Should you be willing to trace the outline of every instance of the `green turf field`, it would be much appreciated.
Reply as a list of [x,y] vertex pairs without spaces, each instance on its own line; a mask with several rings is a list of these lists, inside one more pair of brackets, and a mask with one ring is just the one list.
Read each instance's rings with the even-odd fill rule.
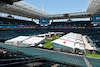
[[86,53],[87,58],[88,57],[99,58],[100,58],[100,55],[96,54],[92,54]]
[[[43,48],[48,48],[48,49],[53,47],[53,43],[50,43],[52,42],[46,39],[46,44],[44,44]],[[56,35],[54,36],[50,37],[54,39],[54,40],[59,38],[60,38],[60,37]],[[52,40],[52,41],[53,41],[53,40]]]
[[56,36],[52,36],[51,38],[55,38],[56,39],[60,38],[60,36],[54,35]]
[[46,40],[46,44],[44,44],[44,48],[52,48],[53,44],[52,42],[51,44],[51,41]]

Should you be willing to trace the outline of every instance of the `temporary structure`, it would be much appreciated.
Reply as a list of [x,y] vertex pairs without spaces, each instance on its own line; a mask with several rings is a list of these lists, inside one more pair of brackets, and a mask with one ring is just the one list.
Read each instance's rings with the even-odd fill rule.
[[30,46],[28,47],[32,46],[35,46],[40,44],[44,42],[45,42],[45,38],[41,37],[34,37],[36,36],[32,37],[28,39],[23,41],[20,45],[21,46],[25,47]]
[[20,36],[6,41],[5,40],[5,44],[16,45],[16,46],[20,45],[23,41],[28,39],[32,37],[26,36]]

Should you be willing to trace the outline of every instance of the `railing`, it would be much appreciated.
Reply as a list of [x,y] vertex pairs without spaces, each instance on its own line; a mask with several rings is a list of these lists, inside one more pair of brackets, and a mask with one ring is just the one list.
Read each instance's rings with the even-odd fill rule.
[[98,46],[95,44],[94,46],[93,40],[88,36],[87,36],[90,41],[92,46],[98,51]]

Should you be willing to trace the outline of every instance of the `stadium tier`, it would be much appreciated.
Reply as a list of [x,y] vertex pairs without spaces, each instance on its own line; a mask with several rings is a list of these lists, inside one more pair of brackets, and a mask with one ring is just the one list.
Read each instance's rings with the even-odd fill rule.
[[39,26],[39,25],[32,21],[19,20],[12,18],[6,17],[8,18],[0,17],[0,26],[16,26],[20,25],[33,26]]
[[87,58],[92,65],[94,67],[99,67],[100,65],[100,63],[97,62],[100,62],[100,59],[99,59]]
[[[31,21],[19,20],[13,18],[9,18],[8,16],[8,18],[0,17],[0,26],[19,26],[17,25],[30,26],[39,27],[41,25],[34,23],[36,22]],[[52,22],[51,25],[48,26],[52,27],[93,27],[93,24],[91,24],[91,21],[76,21],[74,22]]]
[[[82,5],[78,7],[82,7],[82,11],[85,11],[85,12],[79,12],[73,13],[72,14],[73,10],[65,12],[65,13],[60,14],[59,15],[57,11],[56,14],[51,14],[44,12],[44,1],[42,0],[42,10],[39,9],[27,3],[26,2],[25,0],[0,0],[0,5],[1,3],[0,10],[0,67],[46,67],[100,67],[100,4],[99,6],[100,2],[99,0],[89,0],[89,3],[86,11],[84,10]],[[48,8],[55,6],[55,8],[52,10],[58,10],[60,13],[59,9],[63,9],[63,6],[61,5],[65,5],[66,6],[73,2],[71,1],[72,2],[66,0],[65,2],[66,4],[63,3],[63,1],[59,2],[58,1],[56,2],[61,4],[59,8],[59,4],[56,6],[52,4],[52,6],[48,6],[47,2],[45,2]],[[82,4],[81,3],[81,1],[78,0],[78,1],[72,4],[72,5],[78,4],[76,5],[77,7],[79,2],[81,5],[85,3],[86,5],[87,3],[83,1],[82,0]],[[68,6],[68,8],[72,7],[74,8],[75,6]],[[34,3],[30,0],[30,4]],[[78,19],[82,21],[76,21],[74,20],[79,20]],[[54,4],[56,1],[54,2],[53,0]],[[51,11],[50,9],[49,13]]]
[[75,22],[51,22],[53,23],[49,26],[54,27],[92,27],[93,25],[92,26],[91,21],[77,21]]
[[15,52],[9,51],[3,48],[0,48],[0,66],[6,66],[15,64],[19,64],[24,63],[36,61],[40,61],[40,59],[36,58],[34,58],[30,56],[23,55],[23,54],[19,52]]
[[0,40],[5,40],[13,38],[18,36],[27,35],[27,36],[32,35],[37,35],[42,33],[53,32],[62,32],[67,33],[71,32],[78,33],[85,35],[87,35],[92,39],[94,43],[96,43],[99,48],[100,46],[100,37],[99,39],[100,35],[99,37],[100,33],[100,28],[95,28],[97,27],[92,25],[94,24],[91,24],[91,21],[82,21],[68,22],[55,22],[50,25],[47,27],[42,27],[34,22],[29,21],[19,20],[11,18],[8,18],[0,17],[0,26],[1,24],[0,29],[1,29],[0,32],[1,33],[0,36]]
[[[63,63],[61,64],[58,64],[58,67],[61,66],[63,66],[62,64],[67,64],[64,66],[67,67],[65,66],[67,65],[71,67],[75,66],[76,67],[89,67],[89,63],[88,65],[87,60],[84,59],[88,59],[88,60],[92,65],[94,67],[99,67],[100,66],[99,61],[100,63],[100,59],[96,59],[90,58],[83,56],[73,54],[65,53],[61,52],[63,53],[59,52],[53,51],[43,49],[33,48],[25,48],[19,47],[21,48],[17,47],[14,46],[1,43],[0,42],[0,47],[10,50],[14,52],[23,52],[20,54],[25,54],[40,58],[47,60],[54,61],[52,62],[47,62],[43,63],[42,67],[43,66],[45,66],[49,65],[49,66],[59,63]],[[13,52],[12,56],[14,57],[23,57],[23,58],[27,56],[24,56],[20,55],[16,56]],[[38,58],[33,59],[35,60]],[[48,63],[50,64],[45,64]],[[9,55],[11,55],[10,53]],[[40,60],[39,58],[38,60]],[[5,61],[7,61],[6,59]]]
[[[75,66],[82,66],[87,67],[87,65],[83,57],[82,56],[72,55],[60,53],[49,51],[44,50],[40,49],[30,48],[21,48],[9,45],[5,44],[2,44],[1,42],[0,47],[2,47],[8,49],[12,51],[17,52],[17,51],[22,52],[26,54],[35,56],[44,58],[49,59],[53,61],[60,62],[70,65]],[[79,58],[80,58],[80,59],[79,60]]]

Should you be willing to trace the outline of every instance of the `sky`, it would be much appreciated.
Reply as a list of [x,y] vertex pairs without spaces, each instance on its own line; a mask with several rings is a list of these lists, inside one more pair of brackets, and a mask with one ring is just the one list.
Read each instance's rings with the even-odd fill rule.
[[[44,11],[50,14],[61,14],[70,13],[81,12],[85,12],[87,8],[89,0],[43,0],[44,2]],[[41,10],[42,10],[42,0],[22,0],[25,2]],[[77,19],[71,19],[74,20],[80,21],[85,20],[89,20],[89,18],[79,18]],[[32,19],[26,18],[21,17],[23,18],[22,19],[26,20],[30,20]],[[19,17],[15,16],[14,15],[15,18],[20,19],[22,18],[18,16]],[[66,19],[64,19],[60,20],[62,19],[58,20],[58,21],[62,20],[61,21],[65,20],[66,22]],[[0,15],[4,16],[2,15],[6,16],[8,16],[4,14],[0,14]],[[38,23],[37,20],[36,22]]]
[[[44,2],[44,11],[50,14],[58,14],[69,13],[82,12],[86,11],[88,4],[89,0],[43,0]],[[24,2],[25,2],[32,5],[41,10],[42,10],[42,0],[24,0]]]

